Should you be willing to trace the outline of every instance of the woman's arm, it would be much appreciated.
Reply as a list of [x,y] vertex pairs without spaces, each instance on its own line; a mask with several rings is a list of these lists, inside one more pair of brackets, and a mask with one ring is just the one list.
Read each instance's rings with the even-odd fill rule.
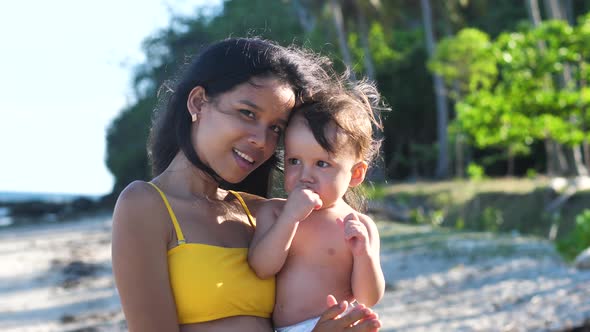
[[159,195],[147,184],[143,182],[133,182],[121,194],[117,202],[113,216],[112,247],[113,272],[127,323],[130,332],[142,332],[179,331],[175,305],[169,282],[167,260],[167,245],[171,232],[168,224],[169,216]]

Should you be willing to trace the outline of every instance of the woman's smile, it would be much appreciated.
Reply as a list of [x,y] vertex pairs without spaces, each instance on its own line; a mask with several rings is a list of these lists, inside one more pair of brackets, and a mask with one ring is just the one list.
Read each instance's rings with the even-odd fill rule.
[[253,169],[255,165],[255,161],[256,161],[253,157],[246,153],[241,151],[236,148],[233,148],[234,157],[239,167],[245,170],[249,171]]

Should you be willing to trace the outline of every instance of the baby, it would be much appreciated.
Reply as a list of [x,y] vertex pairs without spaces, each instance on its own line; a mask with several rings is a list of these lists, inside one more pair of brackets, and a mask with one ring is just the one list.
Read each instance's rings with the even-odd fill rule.
[[378,229],[371,218],[358,212],[352,189],[363,182],[370,162],[379,149],[379,142],[373,138],[373,126],[381,127],[373,112],[375,103],[379,96],[374,86],[361,82],[350,88],[323,98],[318,102],[294,110],[285,134],[285,187],[289,199],[274,199],[267,202],[259,210],[256,217],[257,225],[248,256],[250,265],[260,278],[277,277],[276,303],[273,314],[273,322],[278,332],[311,331],[325,309],[327,295],[332,294],[338,299],[350,302],[355,300],[368,306],[376,304],[384,295],[384,277],[380,266]]

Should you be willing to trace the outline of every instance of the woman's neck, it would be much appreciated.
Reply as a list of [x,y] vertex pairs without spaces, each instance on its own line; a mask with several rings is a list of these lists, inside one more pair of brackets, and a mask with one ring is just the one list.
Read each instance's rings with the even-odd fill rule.
[[193,197],[206,198],[214,200],[222,199],[219,196],[219,184],[207,174],[196,167],[188,160],[181,151],[175,157],[167,168],[160,175],[156,177],[156,180],[164,183],[178,195],[189,197]]

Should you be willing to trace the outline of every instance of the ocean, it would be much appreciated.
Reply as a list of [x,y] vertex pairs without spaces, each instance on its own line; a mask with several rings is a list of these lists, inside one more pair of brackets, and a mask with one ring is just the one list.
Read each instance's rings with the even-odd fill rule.
[[0,203],[15,203],[31,201],[40,201],[50,203],[65,203],[70,202],[76,199],[81,197],[88,198],[92,200],[96,200],[101,197],[97,195],[69,194],[59,193],[46,193],[24,192],[0,191]]

